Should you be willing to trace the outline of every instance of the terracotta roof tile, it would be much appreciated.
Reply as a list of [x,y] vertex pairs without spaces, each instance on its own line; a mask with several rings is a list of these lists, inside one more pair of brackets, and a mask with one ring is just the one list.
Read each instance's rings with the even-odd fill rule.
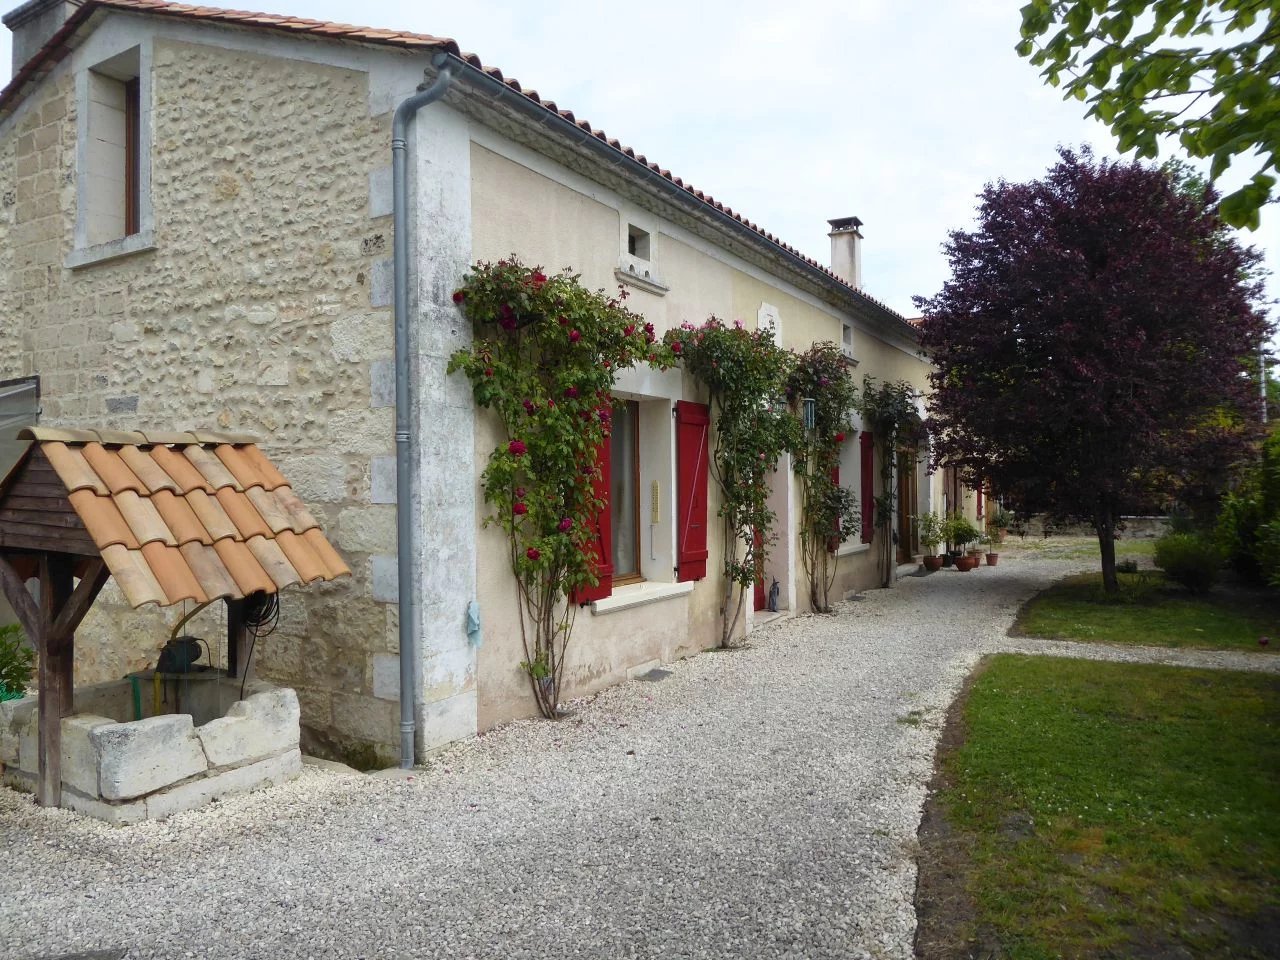
[[[67,491],[67,498],[131,606],[245,596],[256,591],[275,592],[284,587],[351,574],[347,564],[325,538],[317,522],[276,467],[248,438],[198,432],[171,434],[42,429],[25,431],[21,438],[38,443]],[[0,481],[0,490],[23,472],[21,467]],[[162,435],[173,443],[155,443]]]
[[[916,329],[885,303],[848,284],[827,267],[780,240],[740,214],[640,155],[584,120],[574,118],[572,113],[538,97],[537,90],[523,88],[519,81],[505,77],[497,67],[486,66],[476,54],[462,52],[453,39],[297,18],[290,16],[192,6],[156,0],[86,0],[46,45],[20,70],[0,94],[0,118],[12,111],[25,90],[64,54],[66,46],[86,21],[99,9],[111,9],[242,26],[246,28],[304,33],[319,37],[415,49],[436,48],[454,55],[472,68],[507,85],[557,117],[563,117],[605,143],[622,156],[645,165],[650,170],[754,232],[760,239],[803,263],[809,269],[846,288],[848,294],[869,303],[901,323],[906,332]],[[220,442],[238,442],[222,437]]]

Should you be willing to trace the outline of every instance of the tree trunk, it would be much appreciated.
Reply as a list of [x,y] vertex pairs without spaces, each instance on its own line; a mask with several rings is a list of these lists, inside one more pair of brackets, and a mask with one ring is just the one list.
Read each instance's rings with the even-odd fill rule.
[[1099,539],[1104,591],[1109,594],[1116,594],[1119,589],[1116,566],[1114,530],[1114,523],[1110,507],[1100,510],[1095,519],[1095,527]]

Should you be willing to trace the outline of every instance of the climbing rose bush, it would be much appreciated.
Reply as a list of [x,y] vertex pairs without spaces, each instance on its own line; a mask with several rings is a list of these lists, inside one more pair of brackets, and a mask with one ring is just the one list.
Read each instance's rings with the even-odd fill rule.
[[528,267],[513,256],[495,263],[481,262],[474,266],[452,298],[474,326],[473,346],[456,352],[449,361],[449,373],[461,372],[470,380],[476,404],[496,414],[508,437],[492,449],[481,479],[489,513],[484,524],[498,526],[506,535],[519,595],[520,626],[526,657],[523,663],[541,714],[551,719],[557,715],[564,661],[577,607],[569,598],[575,589],[596,584],[594,519],[605,503],[595,494],[602,480],[596,456],[611,427],[612,390],[617,371],[644,361],[663,369],[672,363],[671,350],[657,341],[653,326],[625,306],[625,289],[612,296],[584,288],[569,270],[548,276],[540,267]]

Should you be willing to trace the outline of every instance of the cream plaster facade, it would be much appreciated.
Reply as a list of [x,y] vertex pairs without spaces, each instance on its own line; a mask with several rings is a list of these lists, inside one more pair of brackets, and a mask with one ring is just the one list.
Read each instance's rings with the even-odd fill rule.
[[[418,86],[428,55],[110,10],[0,125],[0,299],[0,378],[39,374],[47,425],[219,429],[256,435],[319,519],[356,574],[350,579],[283,594],[281,627],[257,645],[255,665],[260,675],[298,690],[305,749],[371,766],[393,762],[399,733],[391,293],[390,110]],[[591,287],[614,288],[632,224],[648,234],[654,282],[635,285],[629,305],[662,330],[711,316],[777,324],[784,345],[800,350],[853,326],[857,373],[924,386],[928,368],[901,322],[849,294],[843,303],[733,240],[528,127],[469,92],[456,91],[416,119],[411,170],[413,432],[420,452],[410,518],[421,534],[413,598],[419,753],[534,711],[524,674],[510,572],[497,534],[483,527],[484,505],[477,473],[500,436],[494,422],[477,416],[465,381],[444,374],[448,356],[471,339],[468,326],[448,298],[471,262],[513,254],[551,269],[570,266]],[[675,372],[630,371],[620,380],[618,394],[641,402],[642,490],[657,482],[663,506],[644,546],[643,583],[620,586],[608,600],[580,611],[570,653],[569,697],[584,695],[717,642],[719,598],[714,487],[707,579],[674,584],[674,444],[670,412],[677,399],[700,400],[695,385]],[[86,70],[132,50],[140,60],[147,157],[144,231],[102,249],[77,246],[79,134]],[[178,611],[134,613],[110,585],[77,635],[77,684],[113,679],[152,661]],[[797,491],[783,463],[775,496],[784,522],[774,556],[785,608],[801,613],[807,592],[798,563]],[[841,552],[839,589],[847,592],[876,582],[873,551],[854,543]],[[469,602],[477,601],[482,625],[478,645],[465,631]],[[919,508],[939,508],[939,485],[922,479]],[[217,641],[223,625],[204,614],[196,632]]]

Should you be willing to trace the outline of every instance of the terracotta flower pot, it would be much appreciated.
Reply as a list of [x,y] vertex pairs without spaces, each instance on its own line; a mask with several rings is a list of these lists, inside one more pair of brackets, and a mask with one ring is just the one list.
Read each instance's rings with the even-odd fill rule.
[[968,572],[976,568],[977,564],[976,558],[965,556],[956,559],[955,564],[956,569],[960,572]]
[[927,555],[923,557],[923,563],[926,569],[931,572],[935,572],[941,569],[943,565],[943,557],[934,555]]
[[997,565],[999,556],[998,553],[986,553],[986,562],[988,566],[993,566]]

